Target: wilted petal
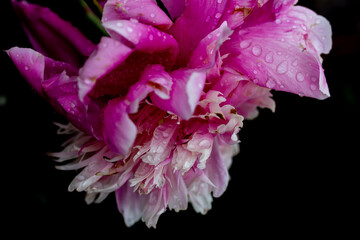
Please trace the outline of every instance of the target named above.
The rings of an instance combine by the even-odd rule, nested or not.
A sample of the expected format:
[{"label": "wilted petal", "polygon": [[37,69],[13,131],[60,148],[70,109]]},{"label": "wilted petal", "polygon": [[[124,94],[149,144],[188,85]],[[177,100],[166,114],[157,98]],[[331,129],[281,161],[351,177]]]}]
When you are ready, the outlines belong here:
[{"label": "wilted petal", "polygon": [[18,14],[30,41],[36,50],[51,58],[69,63],[75,67],[80,67],[86,57],[90,55],[93,50],[95,45],[89,40],[77,29],[68,22],[63,20],[49,9],[35,4],[31,4],[25,1],[20,1],[12,0],[12,3],[17,13]]},{"label": "wilted petal", "polygon": [[159,8],[155,1],[151,0],[128,1],[126,0],[108,0],[104,7],[103,16],[102,20],[104,23],[108,21],[126,19],[136,19],[141,22],[145,24],[152,25],[160,29],[168,29],[172,24],[172,22],[166,14],[166,13]]}]

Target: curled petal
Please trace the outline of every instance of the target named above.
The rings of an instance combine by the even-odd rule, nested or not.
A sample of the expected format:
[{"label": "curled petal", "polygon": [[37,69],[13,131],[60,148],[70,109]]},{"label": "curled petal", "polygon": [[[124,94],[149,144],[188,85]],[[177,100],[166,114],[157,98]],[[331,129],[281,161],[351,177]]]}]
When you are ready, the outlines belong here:
[{"label": "curled petal", "polygon": [[206,76],[205,72],[192,69],[181,69],[170,73],[173,79],[172,89],[170,93],[170,99],[162,99],[156,96],[152,96],[152,100],[156,106],[166,111],[170,111],[176,114],[183,119],[188,120],[192,116],[194,112],[203,90],[205,82]]},{"label": "curled petal", "polygon": [[213,66],[215,62],[215,58],[221,45],[225,42],[232,33],[232,32],[225,21],[220,27],[213,31],[200,41],[196,49],[192,53],[188,65],[191,68],[207,68]]}]

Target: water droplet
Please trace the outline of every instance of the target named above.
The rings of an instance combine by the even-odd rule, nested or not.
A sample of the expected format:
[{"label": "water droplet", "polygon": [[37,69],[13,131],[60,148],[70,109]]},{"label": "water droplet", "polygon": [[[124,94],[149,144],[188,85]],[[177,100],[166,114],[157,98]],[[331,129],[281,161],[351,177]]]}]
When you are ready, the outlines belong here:
[{"label": "water droplet", "polygon": [[282,22],[282,20],[280,19],[276,19],[275,22],[277,24],[281,24]]},{"label": "water droplet", "polygon": [[249,47],[251,45],[251,41],[249,40],[245,40],[240,43],[240,47],[244,49]]},{"label": "water droplet", "polygon": [[296,74],[296,77],[297,81],[302,82],[303,82],[305,78],[304,74],[299,72],[299,73]]},{"label": "water droplet", "polygon": [[222,3],[222,0],[217,0],[217,3],[220,4]]},{"label": "water droplet", "polygon": [[317,80],[318,79],[314,76],[312,76],[311,79],[312,82],[316,82]]},{"label": "water droplet", "polygon": [[211,17],[209,16],[207,16],[205,20],[207,23],[209,22]]},{"label": "water droplet", "polygon": [[276,83],[271,79],[269,79],[266,83],[266,87],[271,89],[275,87]]},{"label": "water droplet", "polygon": [[155,38],[154,37],[151,33],[149,36],[149,40],[151,41]]},{"label": "water droplet", "polygon": [[265,57],[265,61],[268,63],[272,63],[273,61],[273,52],[269,52]]},{"label": "water droplet", "polygon": [[262,50],[260,46],[258,45],[257,45],[252,48],[252,52],[254,56],[260,56],[262,52]]},{"label": "water droplet", "polygon": [[222,14],[221,13],[217,13],[215,16],[216,19],[220,18]]},{"label": "water droplet", "polygon": [[288,70],[288,62],[286,61],[281,62],[277,67],[276,70],[279,74],[285,74]]},{"label": "water droplet", "polygon": [[317,90],[317,86],[315,84],[311,84],[310,87],[311,90],[313,91]]},{"label": "water droplet", "polygon": [[115,24],[117,25],[116,26],[120,28],[124,26],[123,25],[121,22],[119,22]]},{"label": "water droplet", "polygon": [[131,27],[127,27],[127,31],[129,32],[133,32],[133,29]]},{"label": "water droplet", "polygon": [[154,12],[153,14],[152,12],[150,15],[151,18],[154,18],[155,16]]},{"label": "water droplet", "polygon": [[298,65],[298,61],[296,60],[295,59],[292,63],[292,66],[296,67]]},{"label": "water droplet", "polygon": [[252,72],[256,75],[258,72],[259,71],[255,70]]},{"label": "water droplet", "polygon": [[25,69],[27,72],[29,69],[29,68],[26,64]]}]

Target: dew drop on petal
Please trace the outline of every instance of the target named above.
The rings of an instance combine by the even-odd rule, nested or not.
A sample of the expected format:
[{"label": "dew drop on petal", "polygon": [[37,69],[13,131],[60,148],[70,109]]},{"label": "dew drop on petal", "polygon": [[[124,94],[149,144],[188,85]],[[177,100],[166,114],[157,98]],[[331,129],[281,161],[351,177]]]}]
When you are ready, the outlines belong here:
[{"label": "dew drop on petal", "polygon": [[222,14],[221,13],[217,13],[215,16],[216,19],[220,18]]},{"label": "dew drop on petal", "polygon": [[154,37],[151,33],[149,36],[149,40],[151,41],[155,38]]},{"label": "dew drop on petal", "polygon": [[251,41],[249,40],[245,40],[240,43],[240,47],[244,49],[249,47],[251,45]]},{"label": "dew drop on petal", "polygon": [[252,52],[254,56],[260,56],[262,52],[262,48],[258,45],[257,45],[252,48]]},{"label": "dew drop on petal", "polygon": [[303,73],[300,72],[296,74],[296,77],[297,81],[302,82],[304,81],[305,77]]},{"label": "dew drop on petal", "polygon": [[205,20],[207,23],[209,22],[211,17],[209,16],[207,16]]},{"label": "dew drop on petal", "polygon": [[154,18],[155,16],[154,12],[153,14],[152,12],[150,15],[151,18]]},{"label": "dew drop on petal", "polygon": [[133,29],[131,27],[127,27],[127,31],[129,32],[133,32]]},{"label": "dew drop on petal", "polygon": [[277,73],[281,74],[285,74],[288,70],[288,62],[286,61],[281,62],[279,65],[278,65],[276,69]]},{"label": "dew drop on petal", "polygon": [[269,52],[265,57],[265,61],[268,63],[272,63],[273,61],[273,52]]},{"label": "dew drop on petal", "polygon": [[268,79],[268,81],[266,83],[266,87],[272,89],[270,88],[274,88],[276,84],[272,79]]},{"label": "dew drop on petal", "polygon": [[312,75],[311,80],[312,82],[316,82],[317,80],[317,78],[313,76]]},{"label": "dew drop on petal", "polygon": [[298,61],[296,60],[295,59],[292,63],[292,66],[296,67],[298,65]]},{"label": "dew drop on petal", "polygon": [[310,88],[312,91],[316,91],[317,90],[317,86],[315,84],[311,84],[310,87]]},{"label": "dew drop on petal", "polygon": [[29,67],[27,66],[25,66],[25,70],[28,71],[29,69]]}]

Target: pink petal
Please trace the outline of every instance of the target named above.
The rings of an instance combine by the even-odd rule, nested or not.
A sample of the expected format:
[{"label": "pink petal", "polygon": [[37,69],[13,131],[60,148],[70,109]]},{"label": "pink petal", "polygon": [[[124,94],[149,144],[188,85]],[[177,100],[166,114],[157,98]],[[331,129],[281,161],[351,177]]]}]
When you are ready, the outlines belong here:
[{"label": "pink petal", "polygon": [[6,51],[9,56],[10,57],[21,74],[39,94],[43,96],[42,87],[42,83],[44,79],[45,57],[41,54],[31,49],[14,47]]},{"label": "pink petal", "polygon": [[25,1],[20,1],[12,0],[12,3],[32,44],[36,50],[51,58],[69,63],[76,67],[80,67],[86,57],[90,55],[93,50],[95,45],[90,41],[77,29],[68,22],[63,20],[49,9],[41,6],[29,3]]},{"label": "pink petal", "polygon": [[117,67],[122,64],[127,57],[131,54],[133,50],[129,48],[117,41],[106,37],[103,37],[98,45],[96,50],[88,59],[80,70],[79,73],[80,78],[79,85],[79,91],[80,99],[84,100],[85,96],[87,96],[92,90],[94,95],[112,94],[121,93],[122,89],[125,88],[122,82],[118,80],[116,75],[117,73]]},{"label": "pink petal", "polygon": [[156,96],[152,96],[152,100],[156,106],[166,111],[170,111],[176,114],[183,119],[188,120],[192,116],[195,109],[202,93],[204,86],[206,77],[206,73],[204,72],[192,69],[182,69],[174,71],[170,74],[173,79],[172,89],[170,93],[170,99],[162,99]]},{"label": "pink petal", "polygon": [[251,14],[253,10],[259,3],[259,1],[249,0],[228,0],[225,9],[224,13],[221,19],[221,21],[226,21],[228,25],[231,29],[234,29],[238,27],[243,24],[245,18]]},{"label": "pink petal", "polygon": [[305,33],[303,34],[308,34],[307,40],[311,43],[319,54],[323,53],[328,54],[332,46],[332,32],[330,24],[328,20],[309,9],[301,6],[296,6],[288,9],[290,11],[285,12],[278,17],[281,21],[291,21],[291,25],[292,24],[298,28],[298,31]]},{"label": "pink petal", "polygon": [[[225,65],[249,77],[250,80],[261,86],[277,90],[290,92],[306,96],[322,99],[327,98],[329,94],[319,56],[315,51],[307,50],[306,33],[299,32],[298,28],[291,23],[277,19],[278,20],[264,22],[260,24],[247,26],[244,25],[232,35],[232,39],[224,43],[223,53],[230,53],[230,57],[225,60]],[[246,21],[251,20],[247,17]]]},{"label": "pink petal", "polygon": [[190,54],[196,47],[201,39],[202,39],[215,29],[219,27],[221,23],[220,20],[222,16],[227,1],[210,0],[206,1],[198,0],[194,0],[192,1],[186,1],[185,9],[181,17],[177,19],[175,23],[169,31],[172,34],[179,44],[180,51],[178,61],[178,66],[185,66],[188,61]]},{"label": "pink petal", "polygon": [[227,187],[229,180],[229,174],[224,161],[220,152],[217,140],[215,139],[211,154],[207,162],[207,166],[205,170],[204,171],[208,177],[211,182],[217,187],[213,189],[213,196],[215,197],[219,197],[223,194]]},{"label": "pink petal", "polygon": [[130,187],[128,183],[126,183],[120,188],[115,192],[116,199],[117,205],[119,212],[123,215],[126,226],[130,227],[131,226],[141,219],[146,197],[143,195],[138,194],[138,192],[134,192],[132,188]]},{"label": "pink petal", "polygon": [[166,8],[170,15],[173,20],[178,19],[176,18],[180,17],[183,12],[185,8],[185,0],[162,0],[162,2]]},{"label": "pink petal", "polygon": [[137,129],[135,125],[131,120],[128,115],[127,110],[128,106],[126,101],[124,101],[117,99],[115,99],[110,101],[104,112],[104,120],[103,137],[105,142],[111,151],[117,154],[126,155],[132,146],[135,140],[137,133]]},{"label": "pink petal", "polygon": [[148,94],[152,93],[161,99],[166,98],[172,83],[171,78],[164,70],[162,66],[158,65],[154,65],[145,69],[140,80],[129,88],[129,90],[125,98],[119,98],[110,101],[104,112],[104,127],[103,131],[104,139],[110,149],[115,153],[126,155],[134,142],[137,134],[137,128],[129,117],[129,114],[137,113],[140,102],[147,97]]},{"label": "pink petal", "polygon": [[187,189],[181,173],[181,171],[173,171],[173,169],[169,167],[166,175],[169,182],[168,187],[168,203],[167,203],[170,210],[174,209],[177,212],[181,210],[186,210],[188,205]]},{"label": "pink petal", "polygon": [[208,68],[214,65],[217,54],[220,47],[228,38],[232,33],[232,32],[225,21],[220,27],[210,33],[204,38],[200,41],[196,49],[192,52],[190,60],[189,59],[188,67],[193,68]]},{"label": "pink petal", "polygon": [[264,108],[268,108],[274,112],[275,110],[275,103],[271,96],[270,89],[261,87],[249,81],[246,77],[242,75],[225,72],[222,77],[213,88],[213,90],[217,90],[223,93],[227,100],[227,103],[235,107],[237,113],[243,116],[248,119],[254,119],[258,114],[258,107]]},{"label": "pink petal", "polygon": [[113,39],[121,41],[125,38],[129,42],[133,44],[132,47],[139,51],[150,52],[162,51],[167,50],[169,56],[169,60],[174,61],[172,58],[176,57],[178,50],[178,45],[175,39],[170,35],[152,26],[141,23],[137,21],[131,20],[114,20],[103,23],[103,25]]},{"label": "pink petal", "polygon": [[117,20],[123,20],[136,19],[141,22],[145,24],[152,25],[160,29],[168,29],[172,24],[172,22],[166,14],[166,13],[161,10],[154,1],[150,0],[129,1],[125,0],[109,0],[105,5],[102,20],[104,23],[108,21]]}]

